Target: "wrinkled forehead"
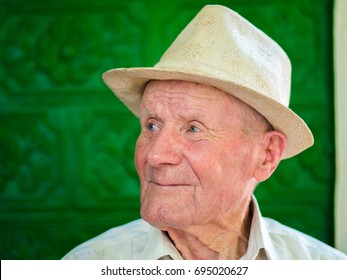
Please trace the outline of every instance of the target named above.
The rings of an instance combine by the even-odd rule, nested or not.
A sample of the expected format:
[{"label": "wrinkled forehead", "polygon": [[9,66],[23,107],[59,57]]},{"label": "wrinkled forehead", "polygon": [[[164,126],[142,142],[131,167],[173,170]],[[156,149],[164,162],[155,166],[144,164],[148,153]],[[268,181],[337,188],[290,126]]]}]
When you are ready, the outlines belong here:
[{"label": "wrinkled forehead", "polygon": [[211,86],[193,82],[188,81],[176,80],[150,80],[145,87],[142,100],[153,99],[161,97],[176,97],[190,101],[190,100],[195,101],[201,100],[202,102],[207,101],[211,102],[216,103],[224,104],[225,101],[232,101],[235,103],[244,103],[233,96],[217,88]]},{"label": "wrinkled forehead", "polygon": [[150,115],[164,112],[169,113],[173,116],[182,113],[193,118],[197,116],[202,119],[217,118],[226,121],[234,121],[239,120],[245,127],[250,126],[257,130],[273,130],[272,126],[263,115],[247,104],[235,97],[231,94],[217,88],[211,86],[188,81],[174,80],[152,80],[147,83],[145,88],[141,103],[141,111],[140,115]]},{"label": "wrinkled forehead", "polygon": [[236,102],[236,98],[217,88],[210,86],[187,81],[169,80],[160,81],[156,80],[152,80],[146,85],[141,103],[141,109],[154,109],[164,105],[167,109],[178,110],[176,111],[183,110],[187,111],[191,110],[200,111],[206,114],[212,110],[220,110],[235,109]]},{"label": "wrinkled forehead", "polygon": [[214,104],[221,107],[225,105],[237,107],[244,111],[253,111],[259,114],[258,112],[247,104],[235,97],[233,95],[215,87],[198,83],[188,81],[176,80],[150,80],[145,87],[143,95],[141,102],[144,103],[148,102],[148,100],[155,100],[160,97],[164,98],[165,96],[169,99],[171,97],[178,97],[185,100],[187,102],[194,101],[209,102],[210,106]]}]

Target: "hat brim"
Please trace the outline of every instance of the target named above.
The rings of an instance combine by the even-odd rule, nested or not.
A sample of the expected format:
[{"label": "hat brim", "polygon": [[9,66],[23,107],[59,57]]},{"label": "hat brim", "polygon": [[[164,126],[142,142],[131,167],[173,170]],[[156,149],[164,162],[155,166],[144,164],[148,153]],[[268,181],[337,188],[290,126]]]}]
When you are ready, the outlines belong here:
[{"label": "hat brim", "polygon": [[290,109],[280,103],[257,92],[247,87],[239,85],[228,80],[218,79],[209,77],[203,74],[188,72],[181,70],[176,70],[160,68],[142,67],[136,68],[124,68],[112,69],[104,73],[102,77],[105,83],[113,92],[129,109],[135,116],[139,117],[141,100],[144,89],[149,80],[181,80],[199,83],[215,87],[224,91],[234,96],[252,107],[265,117],[270,122],[274,129],[283,133],[287,138],[287,147],[281,159],[293,157],[313,145],[314,142],[312,133],[304,121]]}]

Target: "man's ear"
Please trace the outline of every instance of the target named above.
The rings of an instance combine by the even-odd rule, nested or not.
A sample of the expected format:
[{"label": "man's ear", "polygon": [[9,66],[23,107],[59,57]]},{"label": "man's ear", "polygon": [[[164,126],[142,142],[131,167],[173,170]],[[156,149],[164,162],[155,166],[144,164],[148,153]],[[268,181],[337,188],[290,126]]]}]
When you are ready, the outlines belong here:
[{"label": "man's ear", "polygon": [[264,136],[261,148],[262,149],[261,154],[258,165],[255,172],[255,179],[260,182],[264,181],[270,177],[277,167],[279,163],[286,148],[287,141],[285,135],[278,131],[271,131],[264,134]]}]

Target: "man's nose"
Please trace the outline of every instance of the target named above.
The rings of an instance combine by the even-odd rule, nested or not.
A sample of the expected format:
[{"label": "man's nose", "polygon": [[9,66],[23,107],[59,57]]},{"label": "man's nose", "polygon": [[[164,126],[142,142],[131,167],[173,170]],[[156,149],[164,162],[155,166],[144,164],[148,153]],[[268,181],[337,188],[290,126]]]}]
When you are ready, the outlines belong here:
[{"label": "man's nose", "polygon": [[164,129],[157,134],[152,141],[151,146],[147,154],[147,163],[154,167],[159,167],[163,165],[175,165],[179,164],[182,160],[182,153],[181,155],[182,147],[182,142],[180,136],[177,132],[170,132]]}]

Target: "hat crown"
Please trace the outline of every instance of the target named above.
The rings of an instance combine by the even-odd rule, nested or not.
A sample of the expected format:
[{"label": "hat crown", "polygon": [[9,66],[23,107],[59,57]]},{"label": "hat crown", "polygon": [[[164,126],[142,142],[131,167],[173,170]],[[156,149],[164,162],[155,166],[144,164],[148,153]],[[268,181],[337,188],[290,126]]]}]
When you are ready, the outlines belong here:
[{"label": "hat crown", "polygon": [[246,87],[278,102],[287,107],[289,106],[290,92],[291,66],[289,59],[279,45],[264,33],[234,11],[220,5],[208,5],[203,8],[179,35],[154,67],[157,68],[177,70],[177,69],[210,77],[231,82],[242,87]]}]

